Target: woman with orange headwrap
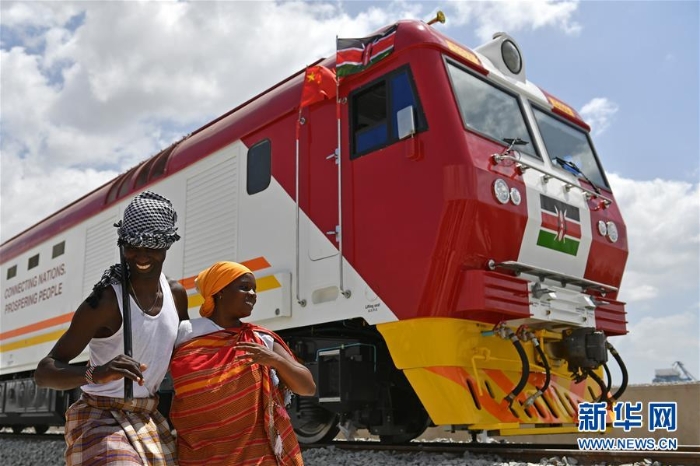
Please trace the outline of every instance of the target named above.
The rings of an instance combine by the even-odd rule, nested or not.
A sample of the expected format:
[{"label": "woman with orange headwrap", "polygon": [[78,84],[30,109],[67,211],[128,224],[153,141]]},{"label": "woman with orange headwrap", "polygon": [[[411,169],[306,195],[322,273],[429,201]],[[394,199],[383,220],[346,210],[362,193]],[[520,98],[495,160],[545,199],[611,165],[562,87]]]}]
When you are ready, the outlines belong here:
[{"label": "woman with orange headwrap", "polygon": [[233,262],[219,262],[199,274],[195,282],[198,290],[205,300],[200,309],[201,318],[181,323],[170,369],[173,378],[175,393],[170,413],[171,420],[177,431],[179,465],[303,465],[301,452],[285,407],[285,394],[290,390],[301,395],[314,395],[315,384],[309,370],[294,359],[284,341],[272,331],[241,321],[252,313],[256,300],[256,281],[252,272],[243,265]]}]

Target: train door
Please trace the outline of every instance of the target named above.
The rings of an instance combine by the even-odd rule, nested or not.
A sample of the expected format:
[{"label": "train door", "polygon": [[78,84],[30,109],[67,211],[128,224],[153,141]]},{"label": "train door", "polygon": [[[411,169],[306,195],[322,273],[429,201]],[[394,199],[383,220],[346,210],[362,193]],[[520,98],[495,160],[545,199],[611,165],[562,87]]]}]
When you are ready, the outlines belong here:
[{"label": "train door", "polygon": [[427,128],[427,123],[409,66],[402,66],[364,84],[354,86],[341,83],[340,96],[348,101],[343,107],[343,182],[344,254],[362,276],[375,285],[382,283],[382,278],[394,273],[394,267],[401,263],[396,261],[399,250],[412,250],[417,230],[413,206],[422,202],[421,180],[425,173],[425,164],[417,163],[421,158],[421,141]]}]

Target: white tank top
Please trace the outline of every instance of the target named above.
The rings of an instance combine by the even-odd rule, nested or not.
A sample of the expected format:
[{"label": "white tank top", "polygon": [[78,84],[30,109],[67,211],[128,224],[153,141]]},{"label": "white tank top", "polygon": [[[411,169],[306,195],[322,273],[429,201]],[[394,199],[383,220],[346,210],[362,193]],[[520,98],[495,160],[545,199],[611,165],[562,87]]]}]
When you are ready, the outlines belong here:
[{"label": "white tank top", "polygon": [[[133,398],[144,398],[152,396],[156,393],[167,372],[178,329],[179,319],[170,287],[164,274],[160,274],[160,284],[163,294],[162,310],[154,317],[142,311],[133,298],[130,296],[133,359],[149,366],[143,373],[145,382],[143,386],[133,383]],[[104,338],[94,338],[89,342],[90,362],[97,365],[104,365],[118,355],[124,353],[123,340],[123,324],[114,335]],[[81,387],[84,392],[94,395],[118,398],[124,398],[124,380],[121,379],[102,384],[87,384]],[[121,315],[123,314],[121,285],[113,285]]]}]

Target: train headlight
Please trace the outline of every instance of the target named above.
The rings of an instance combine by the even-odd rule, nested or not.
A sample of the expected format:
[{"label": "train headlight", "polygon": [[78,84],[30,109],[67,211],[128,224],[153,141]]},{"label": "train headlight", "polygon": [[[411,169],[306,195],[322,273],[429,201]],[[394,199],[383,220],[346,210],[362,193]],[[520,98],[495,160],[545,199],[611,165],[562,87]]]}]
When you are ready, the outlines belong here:
[{"label": "train headlight", "polygon": [[514,187],[510,189],[510,198],[511,202],[515,205],[520,205],[522,199],[519,190],[515,187]]},{"label": "train headlight", "polygon": [[618,235],[618,231],[617,227],[615,223],[611,221],[608,221],[606,225],[607,229],[607,236],[610,241],[614,243],[617,242],[619,236]]},{"label": "train headlight", "polygon": [[510,40],[504,40],[501,45],[501,53],[505,64],[509,71],[515,74],[519,74],[522,69],[522,60],[520,52],[515,44]]},{"label": "train headlight", "polygon": [[500,203],[505,204],[509,201],[510,197],[510,190],[506,182],[502,179],[499,178],[494,181],[493,186],[493,192],[496,198]]},{"label": "train headlight", "polygon": [[597,225],[599,234],[603,236],[606,236],[607,234],[607,226],[605,222],[601,220],[600,220]]}]

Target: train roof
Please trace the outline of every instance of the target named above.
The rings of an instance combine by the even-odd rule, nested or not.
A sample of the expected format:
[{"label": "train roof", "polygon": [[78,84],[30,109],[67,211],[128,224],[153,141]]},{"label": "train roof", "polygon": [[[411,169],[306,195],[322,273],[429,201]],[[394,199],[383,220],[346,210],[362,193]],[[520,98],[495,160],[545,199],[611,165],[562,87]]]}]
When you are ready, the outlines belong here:
[{"label": "train roof", "polygon": [[[305,67],[285,79],[208,123],[151,157],[21,232],[0,245],[0,262],[6,262],[58,234],[111,207],[116,203],[179,171],[223,147],[244,137],[259,128],[296,110],[299,105],[302,84]],[[396,56],[402,51],[416,46],[440,48],[442,52],[455,58],[469,61],[473,68],[485,74],[503,75],[487,56],[482,54],[479,49],[472,50],[460,44],[420,20],[403,20],[398,23],[394,45]],[[329,68],[335,68],[335,56],[319,60],[309,66],[320,64]],[[574,121],[586,127],[578,114],[564,115]],[[380,33],[391,26],[378,30],[374,34]],[[555,103],[567,106],[554,98]],[[274,108],[274,112],[260,110]],[[527,86],[534,86],[525,80]],[[542,91],[547,98],[552,97]]]}]

